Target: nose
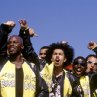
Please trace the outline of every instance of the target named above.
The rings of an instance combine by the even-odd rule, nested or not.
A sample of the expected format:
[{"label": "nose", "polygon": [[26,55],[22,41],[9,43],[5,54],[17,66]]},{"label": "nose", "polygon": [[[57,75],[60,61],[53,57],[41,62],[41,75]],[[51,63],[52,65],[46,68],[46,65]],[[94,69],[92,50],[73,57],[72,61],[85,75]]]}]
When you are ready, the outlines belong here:
[{"label": "nose", "polygon": [[59,55],[56,55],[56,58],[59,58]]},{"label": "nose", "polygon": [[13,44],[15,43],[11,42],[9,44],[8,42],[8,47],[13,46],[15,45]]},{"label": "nose", "polygon": [[91,64],[92,69],[94,66],[94,64]]},{"label": "nose", "polygon": [[79,67],[81,67],[81,64],[76,65]]},{"label": "nose", "polygon": [[13,45],[13,42],[12,42],[8,45]]}]

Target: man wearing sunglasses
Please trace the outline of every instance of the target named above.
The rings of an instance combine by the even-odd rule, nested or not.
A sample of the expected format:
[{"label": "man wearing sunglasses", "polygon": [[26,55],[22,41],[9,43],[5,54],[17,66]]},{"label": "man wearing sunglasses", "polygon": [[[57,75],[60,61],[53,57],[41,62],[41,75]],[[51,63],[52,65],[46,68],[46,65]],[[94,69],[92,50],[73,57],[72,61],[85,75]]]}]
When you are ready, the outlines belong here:
[{"label": "man wearing sunglasses", "polygon": [[93,54],[91,54],[87,56],[86,59],[87,63],[87,67],[86,71],[89,75],[90,74],[97,72],[97,56]]},{"label": "man wearing sunglasses", "polygon": [[79,56],[74,59],[72,67],[73,67],[72,75],[68,75],[70,81],[72,85],[73,90],[72,95],[72,97],[91,97],[90,86],[90,82],[89,77],[86,73],[85,70],[86,72],[86,67],[87,67],[86,63],[86,59],[84,57],[80,56]]}]

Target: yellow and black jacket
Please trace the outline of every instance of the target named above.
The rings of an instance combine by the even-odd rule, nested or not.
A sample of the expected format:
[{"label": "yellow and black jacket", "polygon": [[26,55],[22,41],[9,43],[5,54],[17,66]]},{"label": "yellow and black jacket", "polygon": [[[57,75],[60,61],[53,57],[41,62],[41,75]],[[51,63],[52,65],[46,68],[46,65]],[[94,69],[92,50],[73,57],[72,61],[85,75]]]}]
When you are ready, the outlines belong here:
[{"label": "yellow and black jacket", "polygon": [[72,97],[77,97],[75,96],[80,97],[91,97],[91,93],[90,82],[90,77],[86,74],[82,75],[81,77],[77,77],[75,74],[71,73],[67,73],[67,75],[70,81],[71,85],[73,89],[72,93]]},{"label": "yellow and black jacket", "polygon": [[[53,91],[52,90],[51,86],[52,82],[53,72],[54,64],[52,63],[50,64],[46,64],[42,71],[41,70],[41,75],[46,82],[49,88],[49,92]],[[66,72],[68,72],[64,70],[65,76],[64,77],[63,86],[63,90],[62,88],[63,92],[63,97],[70,97],[70,96],[72,93],[72,88],[69,80],[66,75]]]},{"label": "yellow and black jacket", "polygon": [[[23,73],[23,97],[40,97],[46,97],[44,96],[48,97],[48,94],[43,85],[45,84],[39,84],[42,86],[38,87],[37,88],[43,87],[41,88],[44,90],[37,91],[36,86],[36,82],[38,79],[38,81],[43,83],[43,80],[39,80],[41,79],[39,78],[36,80],[36,75],[34,69],[33,69],[35,65],[33,64],[31,64],[31,66],[26,62],[25,61],[22,65]],[[0,88],[1,96],[4,97],[16,97],[16,71],[15,64],[13,64],[9,61],[8,60],[2,69],[0,73]],[[37,92],[39,92],[37,95],[37,96],[36,95]],[[31,68],[32,66],[32,70]]]}]

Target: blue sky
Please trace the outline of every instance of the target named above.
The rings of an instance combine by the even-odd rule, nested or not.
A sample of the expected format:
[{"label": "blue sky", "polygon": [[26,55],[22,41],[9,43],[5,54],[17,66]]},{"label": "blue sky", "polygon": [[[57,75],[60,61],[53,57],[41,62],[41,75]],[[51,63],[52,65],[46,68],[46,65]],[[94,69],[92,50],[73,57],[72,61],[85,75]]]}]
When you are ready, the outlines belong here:
[{"label": "blue sky", "polygon": [[16,22],[17,25],[16,26],[13,30],[11,34],[18,34],[19,30],[19,25],[18,20],[24,18],[26,19],[30,27],[33,27],[36,31],[39,36],[40,37],[35,37],[31,38],[31,40],[35,49],[35,50],[38,54],[38,52],[41,46],[52,44],[51,43],[63,40],[68,41],[70,45],[74,48],[75,52],[75,57],[81,55],[85,57],[89,54],[94,52],[87,49],[87,45],[89,41],[96,41],[97,43],[97,0],[1,0],[0,5],[0,23],[5,22],[8,20],[12,20]]}]

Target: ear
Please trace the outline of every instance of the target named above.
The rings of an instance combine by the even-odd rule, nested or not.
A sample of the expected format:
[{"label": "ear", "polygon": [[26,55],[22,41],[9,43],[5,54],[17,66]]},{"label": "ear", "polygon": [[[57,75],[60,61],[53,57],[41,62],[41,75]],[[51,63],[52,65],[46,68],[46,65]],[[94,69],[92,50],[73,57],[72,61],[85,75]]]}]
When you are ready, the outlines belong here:
[{"label": "ear", "polygon": [[68,61],[66,60],[68,59],[64,58],[64,62]]},{"label": "ear", "polygon": [[24,49],[24,46],[22,44],[21,49]]},{"label": "ear", "polygon": [[51,60],[52,61],[53,61],[52,57]]},{"label": "ear", "polygon": [[8,50],[7,49],[7,54],[10,55]]}]

